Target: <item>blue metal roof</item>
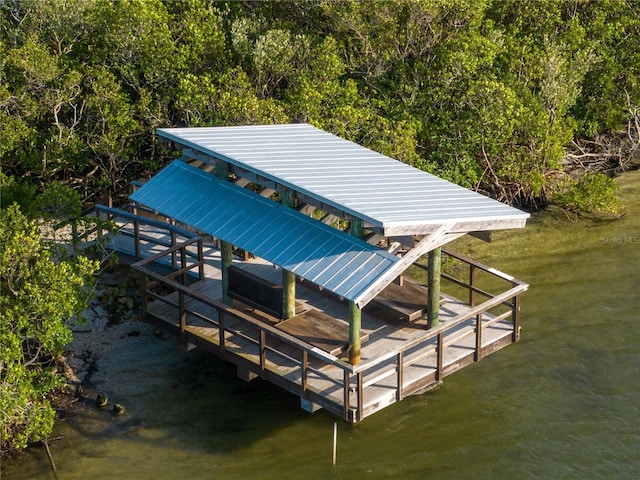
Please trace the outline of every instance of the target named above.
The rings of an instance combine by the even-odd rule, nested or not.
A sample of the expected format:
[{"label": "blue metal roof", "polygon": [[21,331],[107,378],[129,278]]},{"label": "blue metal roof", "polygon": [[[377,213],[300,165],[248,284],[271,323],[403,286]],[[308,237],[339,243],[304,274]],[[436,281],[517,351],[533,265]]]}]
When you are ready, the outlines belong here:
[{"label": "blue metal roof", "polygon": [[348,300],[352,300],[362,305],[359,301],[377,282],[379,278],[393,273],[400,262],[399,258],[361,240],[238,186],[177,160],[166,167],[134,193],[129,198],[162,214],[252,253]]},{"label": "blue metal roof", "polygon": [[301,194],[363,220],[387,236],[395,236],[431,233],[443,224],[453,223],[451,233],[524,227],[529,214],[415,168],[376,152],[306,124],[225,127],[175,128],[157,129],[157,135],[201,154],[222,160],[291,189]]}]

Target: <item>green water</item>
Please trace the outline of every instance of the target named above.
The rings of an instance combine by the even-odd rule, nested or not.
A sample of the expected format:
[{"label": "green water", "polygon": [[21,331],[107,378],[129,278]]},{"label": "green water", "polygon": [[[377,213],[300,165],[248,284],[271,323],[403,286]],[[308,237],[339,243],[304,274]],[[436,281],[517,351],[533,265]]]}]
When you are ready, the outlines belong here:
[{"label": "green water", "polygon": [[500,232],[491,245],[468,239],[457,246],[479,259],[532,285],[522,299],[522,341],[446,378],[443,386],[437,391],[407,399],[353,426],[338,422],[337,465],[332,467],[333,416],[321,411],[311,415],[300,410],[297,399],[260,380],[247,384],[237,379],[233,368],[205,355],[177,351],[173,340],[155,338],[149,330],[136,325],[142,336],[123,338],[116,351],[99,362],[100,370],[91,377],[97,387],[128,408],[123,417],[90,407],[84,415],[68,417],[57,426],[49,446],[58,468],[54,476],[43,449],[35,448],[2,465],[3,478],[10,479],[282,479],[320,478],[337,479],[637,479],[640,474],[640,171],[618,179],[627,214],[620,220],[568,222],[563,215],[536,214],[524,231]]}]

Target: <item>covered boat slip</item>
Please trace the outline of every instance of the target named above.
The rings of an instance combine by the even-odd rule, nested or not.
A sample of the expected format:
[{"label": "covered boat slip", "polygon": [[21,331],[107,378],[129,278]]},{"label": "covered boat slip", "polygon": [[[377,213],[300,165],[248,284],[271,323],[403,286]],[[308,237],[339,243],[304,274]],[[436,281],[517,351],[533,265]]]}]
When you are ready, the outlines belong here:
[{"label": "covered boat slip", "polygon": [[[177,332],[183,343],[208,349],[237,364],[242,377],[259,375],[299,395],[307,408],[324,407],[355,423],[387,404],[440,382],[443,376],[519,338],[518,297],[527,284],[458,256],[458,261],[469,269],[466,280],[441,275],[441,247],[463,235],[524,226],[529,215],[515,209],[313,127],[303,124],[287,125],[172,129],[158,129],[159,136],[182,150],[182,157],[170,164],[129,197],[136,205],[201,235],[182,244],[172,240],[171,247],[133,265],[148,278],[144,303],[147,317]],[[501,293],[490,293],[478,287],[475,278],[478,271],[506,283]],[[215,269],[207,268],[201,236],[214,239],[219,250]],[[403,280],[405,271],[416,264],[422,272],[424,286]],[[441,281],[449,282],[468,297],[464,302],[441,292]],[[169,258],[172,270],[169,276],[153,270],[152,265]],[[141,257],[139,226],[134,234],[137,256]],[[244,263],[238,264],[231,252],[244,251]],[[476,306],[477,296],[482,296],[485,302]],[[425,256],[429,265],[420,265]]]}]

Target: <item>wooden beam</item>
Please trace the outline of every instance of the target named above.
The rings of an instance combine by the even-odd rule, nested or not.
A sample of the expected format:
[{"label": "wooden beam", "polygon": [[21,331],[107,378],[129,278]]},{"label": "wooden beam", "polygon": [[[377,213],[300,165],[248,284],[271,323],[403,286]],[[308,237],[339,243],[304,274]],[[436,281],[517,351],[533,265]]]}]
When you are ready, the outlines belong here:
[{"label": "wooden beam", "polygon": [[[449,230],[450,233],[465,233],[478,232],[488,230],[496,230],[507,229],[524,228],[529,215],[523,212],[520,216],[514,217],[507,217],[503,219],[489,220],[484,221],[482,220],[462,222],[458,222],[454,223]],[[428,224],[426,225],[398,226],[386,226],[381,233],[388,237],[400,236],[413,234],[414,235],[429,235],[438,229],[438,225]]]},{"label": "wooden beam", "polygon": [[428,257],[428,299],[427,312],[428,328],[432,328],[438,325],[439,321],[440,288],[441,268],[441,248],[439,247],[429,252]]},{"label": "wooden beam", "polygon": [[462,233],[456,234],[450,234],[448,231],[452,224],[445,224],[440,226],[437,230],[428,236],[424,237],[414,248],[409,251],[392,267],[379,277],[375,285],[355,299],[358,305],[362,308],[387,286],[423,255],[430,251],[463,235]]},{"label": "wooden beam", "polygon": [[354,301],[349,301],[349,362],[353,365],[357,365],[360,363],[361,353],[361,310]]}]

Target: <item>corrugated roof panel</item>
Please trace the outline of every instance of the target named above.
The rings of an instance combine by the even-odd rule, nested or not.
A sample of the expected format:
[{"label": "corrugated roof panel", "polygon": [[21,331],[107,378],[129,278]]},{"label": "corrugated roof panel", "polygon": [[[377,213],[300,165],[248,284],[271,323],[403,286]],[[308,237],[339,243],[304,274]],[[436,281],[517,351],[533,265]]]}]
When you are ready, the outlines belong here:
[{"label": "corrugated roof panel", "polygon": [[523,226],[529,215],[511,207],[341,138],[306,124],[257,126],[182,128],[158,129],[158,135],[181,145],[218,158],[267,178],[326,204],[369,222],[391,235],[399,226],[405,234],[422,232],[425,225],[441,224],[443,219],[461,224],[468,222],[478,227],[478,222],[487,221],[486,229],[512,228],[516,225]]},{"label": "corrugated roof panel", "polygon": [[131,195],[131,199],[201,231],[247,250],[349,300],[354,300],[363,292],[370,288],[380,275],[398,263],[398,258],[376,247],[263,197],[225,181],[220,181],[212,175],[179,161],[174,161]]}]

